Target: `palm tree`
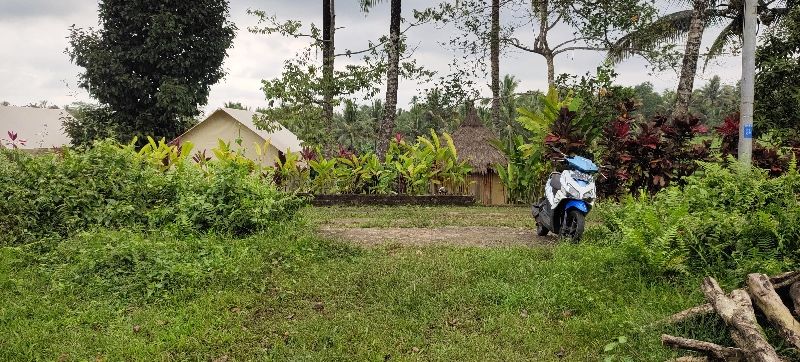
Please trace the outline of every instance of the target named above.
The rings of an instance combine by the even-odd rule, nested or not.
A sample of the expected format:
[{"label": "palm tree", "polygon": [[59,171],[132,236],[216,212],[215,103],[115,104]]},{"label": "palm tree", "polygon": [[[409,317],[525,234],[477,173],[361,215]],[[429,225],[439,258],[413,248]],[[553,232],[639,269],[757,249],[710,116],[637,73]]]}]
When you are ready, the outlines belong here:
[{"label": "palm tree", "polygon": [[[379,127],[377,149],[377,154],[383,156],[386,152],[388,148],[389,140],[393,135],[397,113],[397,104],[399,81],[399,63],[401,47],[401,31],[400,26],[401,20],[402,0],[390,0],[391,4],[388,54],[386,99],[385,106],[384,117]],[[361,0],[362,9],[366,11],[383,0]]]},{"label": "palm tree", "polygon": [[[727,23],[709,48],[706,56],[706,65],[709,60],[721,55],[726,47],[741,38],[743,29],[744,0],[721,1],[717,0],[691,0],[692,8],[664,15],[650,24],[624,36],[609,50],[608,57],[612,62],[619,62],[633,55],[641,55],[651,59],[659,56],[659,46],[678,43],[685,35],[685,46],[674,108],[673,117],[687,114],[691,98],[703,34],[707,27]],[[788,3],[795,0],[759,0],[758,12],[762,24],[768,25],[787,12]],[[787,5],[783,7],[770,7],[770,5]]]},{"label": "palm tree", "polygon": [[492,101],[492,121],[499,124],[501,115],[500,82],[499,58],[500,54],[500,0],[492,0],[491,15],[491,23],[490,42],[491,52],[491,79]]},{"label": "palm tree", "polygon": [[323,0],[323,36],[322,40],[323,56],[323,84],[324,88],[323,93],[323,118],[327,124],[328,133],[332,130],[334,113],[333,109],[334,87],[335,38],[335,5],[334,0]]}]

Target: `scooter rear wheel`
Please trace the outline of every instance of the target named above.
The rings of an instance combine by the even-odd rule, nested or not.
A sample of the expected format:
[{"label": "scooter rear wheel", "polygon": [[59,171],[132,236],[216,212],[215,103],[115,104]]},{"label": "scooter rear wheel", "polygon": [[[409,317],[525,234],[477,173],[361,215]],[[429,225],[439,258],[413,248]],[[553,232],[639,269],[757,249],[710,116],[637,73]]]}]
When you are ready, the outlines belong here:
[{"label": "scooter rear wheel", "polygon": [[565,223],[561,226],[561,236],[563,237],[572,239],[573,242],[578,242],[581,238],[584,231],[585,221],[585,215],[577,209],[572,209],[567,212]]}]

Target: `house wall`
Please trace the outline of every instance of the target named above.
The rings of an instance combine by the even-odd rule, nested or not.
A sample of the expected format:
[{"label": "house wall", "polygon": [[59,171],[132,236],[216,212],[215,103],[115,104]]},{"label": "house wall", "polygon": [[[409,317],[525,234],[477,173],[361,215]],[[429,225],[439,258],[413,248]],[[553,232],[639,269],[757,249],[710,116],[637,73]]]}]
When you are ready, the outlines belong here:
[{"label": "house wall", "polygon": [[484,205],[506,205],[506,200],[505,189],[499,177],[496,173],[492,172],[484,175],[475,173],[467,176],[466,181],[466,185],[455,187],[448,185],[445,186],[455,194],[466,194],[475,196],[476,201]]},{"label": "house wall", "polygon": [[[264,166],[273,166],[279,153],[277,148],[271,145],[268,148],[266,155],[262,156],[257,155],[256,144],[263,146],[265,140],[260,136],[228,115],[223,112],[216,112],[203,122],[193,128],[181,137],[181,141],[191,141],[195,147],[193,152],[206,150],[206,155],[213,158],[214,157],[212,149],[217,148],[219,139],[229,143],[233,150],[242,151],[244,156]],[[236,139],[242,139],[241,146],[236,143]]]}]

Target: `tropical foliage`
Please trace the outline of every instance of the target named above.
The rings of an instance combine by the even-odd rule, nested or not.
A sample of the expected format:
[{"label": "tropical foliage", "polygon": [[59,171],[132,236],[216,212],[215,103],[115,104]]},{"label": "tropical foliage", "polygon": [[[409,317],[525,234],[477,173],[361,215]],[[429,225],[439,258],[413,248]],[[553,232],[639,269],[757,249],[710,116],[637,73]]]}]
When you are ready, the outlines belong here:
[{"label": "tropical foliage", "polygon": [[319,194],[408,194],[417,195],[437,192],[440,187],[453,190],[466,183],[466,177],[472,168],[464,161],[459,161],[457,151],[449,134],[430,131],[430,137],[419,136],[414,143],[406,142],[401,136],[391,140],[385,157],[381,158],[372,152],[357,154],[341,148],[338,156],[326,158],[319,152],[308,149],[300,156],[287,154],[286,160],[276,162],[275,181],[283,190]]},{"label": "tropical foliage", "polygon": [[642,262],[651,273],[715,275],[742,277],[747,273],[760,272],[774,273],[797,268],[800,264],[800,228],[800,214],[797,210],[800,175],[793,163],[787,173],[778,177],[769,178],[767,172],[756,168],[746,169],[733,162],[729,168],[715,163],[703,163],[696,174],[685,178],[684,187],[671,186],[652,197],[642,194],[626,197],[619,207],[605,204],[606,226],[611,233],[607,240],[614,240],[615,246],[625,249],[634,259]]},{"label": "tropical foliage", "polygon": [[245,163],[234,157],[221,157],[198,166],[190,160],[191,144],[171,145],[149,138],[145,146],[137,150],[133,144],[121,145],[111,141],[100,141],[85,149],[65,149],[58,153],[34,156],[15,150],[0,150],[0,197],[6,201],[0,204],[0,226],[5,231],[0,237],[0,245],[29,243],[50,236],[70,236],[92,227],[121,228],[173,228],[181,232],[215,232],[235,234],[247,234],[263,229],[276,221],[290,218],[303,202],[296,197],[279,191],[252,172],[251,163]]},{"label": "tropical foliage", "polygon": [[763,36],[763,45],[758,48],[756,56],[757,68],[755,89],[756,93],[756,99],[755,103],[757,128],[768,129],[800,129],[800,123],[797,116],[800,111],[800,96],[797,85],[800,80],[800,60],[797,56],[800,45],[800,8],[795,7],[785,16],[780,24],[772,29]]}]

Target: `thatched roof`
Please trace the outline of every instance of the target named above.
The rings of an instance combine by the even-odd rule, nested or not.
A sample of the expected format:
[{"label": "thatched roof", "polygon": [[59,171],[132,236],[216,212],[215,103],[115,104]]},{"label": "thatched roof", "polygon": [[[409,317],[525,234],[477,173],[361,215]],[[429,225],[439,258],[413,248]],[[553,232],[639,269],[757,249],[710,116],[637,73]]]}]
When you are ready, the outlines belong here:
[{"label": "thatched roof", "polygon": [[473,168],[473,173],[485,174],[491,171],[496,164],[507,165],[507,160],[503,153],[496,149],[490,142],[497,138],[493,132],[484,126],[478,117],[477,112],[474,108],[470,108],[465,119],[458,130],[453,133],[452,137],[458,153],[459,160],[466,160]]}]

